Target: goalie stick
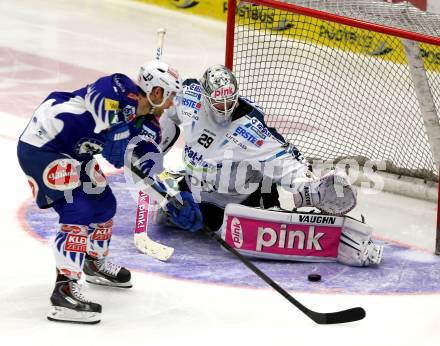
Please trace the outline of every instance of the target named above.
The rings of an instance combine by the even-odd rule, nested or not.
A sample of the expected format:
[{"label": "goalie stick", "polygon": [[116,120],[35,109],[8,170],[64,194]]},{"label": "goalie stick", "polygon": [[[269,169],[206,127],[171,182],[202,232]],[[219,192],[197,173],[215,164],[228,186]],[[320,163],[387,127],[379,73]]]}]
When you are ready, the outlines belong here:
[{"label": "goalie stick", "polygon": [[[270,286],[317,324],[339,324],[357,321],[363,319],[366,315],[365,309],[357,307],[335,312],[325,313],[316,312],[306,307],[293,297],[285,290],[257,267],[233,248],[216,233],[205,226],[203,232],[219,243],[224,248],[235,256],[245,265]],[[157,187],[156,182],[152,179],[148,177],[144,177],[143,180],[147,184],[147,188],[154,189],[156,193],[160,194],[166,201],[171,202],[171,201],[177,206],[181,205],[177,199],[161,189]],[[144,175],[135,167],[132,167],[132,171],[141,177]]]},{"label": "goalie stick", "polygon": [[[150,198],[147,194],[141,191],[139,193],[136,217],[136,226],[134,236],[134,243],[136,248],[142,253],[162,261],[167,261],[172,255],[174,251],[174,248],[163,245],[154,241],[149,237],[147,232],[148,226],[148,218]],[[160,60],[163,51],[164,37],[167,31],[163,28],[157,29],[158,40],[155,59]]]}]

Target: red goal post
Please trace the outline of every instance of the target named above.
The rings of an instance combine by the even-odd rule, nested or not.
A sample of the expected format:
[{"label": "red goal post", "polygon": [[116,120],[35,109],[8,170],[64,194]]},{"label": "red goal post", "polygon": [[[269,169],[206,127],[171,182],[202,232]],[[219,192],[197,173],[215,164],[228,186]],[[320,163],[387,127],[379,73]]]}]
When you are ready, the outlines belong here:
[{"label": "red goal post", "polygon": [[[243,1],[229,0],[225,64],[235,72],[243,95],[257,101],[265,111],[268,124],[275,127],[313,162],[337,163],[360,169],[358,181],[372,181],[365,172],[367,167],[385,180],[384,190],[432,200],[439,200],[440,127],[439,123],[440,97],[440,15],[426,13],[406,4],[392,4],[377,0],[343,0],[332,2],[321,0],[292,0],[288,2],[269,0],[257,0]],[[437,211],[436,254],[440,254],[440,217]]]}]

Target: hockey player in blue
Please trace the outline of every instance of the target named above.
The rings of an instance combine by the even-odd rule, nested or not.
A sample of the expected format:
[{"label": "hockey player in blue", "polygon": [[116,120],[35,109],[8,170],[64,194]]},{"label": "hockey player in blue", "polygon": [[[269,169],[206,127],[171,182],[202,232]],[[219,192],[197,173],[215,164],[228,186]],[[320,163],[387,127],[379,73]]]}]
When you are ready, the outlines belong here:
[{"label": "hockey player in blue", "polygon": [[[52,308],[47,317],[51,320],[85,323],[96,323],[100,321],[101,305],[91,302],[83,295],[77,282],[83,270],[89,283],[129,288],[131,276],[129,270],[110,261],[107,256],[112,232],[112,219],[116,211],[116,200],[93,155],[101,153],[103,157],[117,168],[124,166],[124,156],[129,140],[138,135],[145,139],[134,150],[139,158],[156,146],[148,146],[148,140],[160,142],[160,126],[154,115],[171,106],[175,94],[181,91],[181,81],[177,71],[164,62],[154,61],[141,66],[137,83],[122,74],[114,74],[100,78],[95,82],[73,92],[52,92],[35,111],[28,125],[20,137],[17,150],[19,162],[27,177],[37,204],[41,208],[53,208],[59,215],[59,226],[53,246],[57,272],[55,288],[51,297]],[[147,177],[151,168],[147,163],[138,167]]]}]

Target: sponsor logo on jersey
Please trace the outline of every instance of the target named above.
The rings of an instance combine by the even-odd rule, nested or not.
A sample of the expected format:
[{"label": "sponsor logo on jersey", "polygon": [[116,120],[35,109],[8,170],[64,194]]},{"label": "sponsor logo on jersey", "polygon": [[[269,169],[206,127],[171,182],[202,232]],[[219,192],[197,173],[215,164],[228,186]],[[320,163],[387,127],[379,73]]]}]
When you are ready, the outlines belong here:
[{"label": "sponsor logo on jersey", "polygon": [[182,110],[182,114],[188,117],[189,118],[193,118],[197,120],[199,119],[197,115],[196,117],[192,111],[190,111]]},{"label": "sponsor logo on jersey", "polygon": [[95,139],[83,138],[76,145],[74,151],[77,155],[94,155],[99,153],[102,152],[103,148],[103,143]]},{"label": "sponsor logo on jersey", "polygon": [[335,224],[336,218],[337,217],[326,216],[306,215],[299,215],[299,222],[306,223],[310,223],[329,224]]},{"label": "sponsor logo on jersey", "polygon": [[122,113],[126,122],[129,122],[133,120],[136,116],[136,108],[132,105],[127,105],[123,108]]},{"label": "sponsor logo on jersey", "polygon": [[185,145],[184,152],[186,157],[189,158],[190,163],[194,165],[196,165],[200,164],[203,160],[203,155],[193,150],[191,146]]},{"label": "sponsor logo on jersey", "polygon": [[249,142],[253,144],[258,147],[261,147],[264,143],[263,139],[259,138],[255,135],[248,131],[244,128],[240,126],[238,126],[235,131],[233,135],[234,136],[240,136],[247,140]]},{"label": "sponsor logo on jersey", "polygon": [[148,127],[149,126],[144,125],[141,130],[140,133],[140,135],[145,136],[155,141],[157,137],[157,133]]},{"label": "sponsor logo on jersey", "polygon": [[229,142],[231,142],[243,149],[246,150],[247,150],[247,146],[243,143],[241,142],[235,137],[229,133],[225,133],[227,134],[225,136],[227,140],[224,141],[221,145],[221,147],[225,145]]},{"label": "sponsor logo on jersey", "polygon": [[271,136],[271,134],[267,127],[262,124],[258,119],[254,118],[252,118],[250,123],[247,123],[245,126],[254,132],[263,139],[270,138]]},{"label": "sponsor logo on jersey", "polygon": [[199,109],[201,108],[201,103],[196,101],[189,98],[184,97],[183,99],[182,97],[181,103],[183,106],[198,110]]},{"label": "sponsor logo on jersey", "polygon": [[108,98],[105,98],[104,101],[104,109],[107,111],[115,111],[119,110],[119,101]]},{"label": "sponsor logo on jersey", "polygon": [[236,248],[241,248],[243,244],[243,232],[240,221],[239,219],[234,217],[231,222],[230,230],[231,234],[232,240]]},{"label": "sponsor logo on jersey", "polygon": [[65,159],[57,159],[59,160],[52,161],[45,169],[43,173],[43,180],[46,185],[50,188],[57,190],[68,190],[73,189],[81,185],[79,174],[76,165],[78,164],[75,160]]},{"label": "sponsor logo on jersey", "polygon": [[[203,161],[203,155],[195,151],[190,147],[187,145],[185,145],[184,152],[185,155],[184,160],[185,164],[200,167],[204,170],[205,169],[210,169],[215,170],[219,169],[223,167],[223,163],[219,163],[209,162]],[[195,167],[191,167],[191,169],[196,169]]]},{"label": "sponsor logo on jersey", "polygon": [[201,87],[200,85],[196,83],[193,83],[189,85],[186,89],[186,90],[190,90],[196,92],[200,94],[202,91]]},{"label": "sponsor logo on jersey", "polygon": [[185,96],[189,96],[188,97],[196,99],[198,102],[201,98],[201,94],[197,92],[189,90],[186,90],[185,92]]},{"label": "sponsor logo on jersey", "polygon": [[94,159],[90,164],[90,170],[88,174],[93,184],[98,187],[103,187],[107,186],[107,182],[106,178],[99,165]]}]

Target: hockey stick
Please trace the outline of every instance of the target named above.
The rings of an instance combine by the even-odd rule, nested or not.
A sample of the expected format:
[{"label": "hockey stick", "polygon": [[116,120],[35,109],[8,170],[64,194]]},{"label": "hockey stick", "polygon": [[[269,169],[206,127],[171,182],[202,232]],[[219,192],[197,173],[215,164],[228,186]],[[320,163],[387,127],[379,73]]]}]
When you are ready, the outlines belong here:
[{"label": "hockey stick", "polygon": [[[296,307],[317,324],[337,324],[357,321],[362,319],[367,315],[364,309],[360,307],[353,308],[336,312],[326,313],[315,312],[315,311],[309,309],[294,298],[285,290],[246,258],[233,248],[216,233],[205,226],[202,231],[208,235],[236,257],[259,277]],[[156,183],[151,178],[147,177],[143,179],[149,187],[153,189],[163,197],[167,202],[173,202],[176,206],[181,205],[179,201],[162,190],[157,188]],[[135,166],[132,170],[141,177],[143,176]]]},{"label": "hockey stick", "polygon": [[311,319],[318,324],[337,324],[357,321],[362,319],[367,315],[364,309],[360,307],[353,308],[336,312],[326,313],[315,312],[306,307],[293,297],[285,290],[251,262],[232,247],[215,232],[205,227],[203,230],[205,234],[207,234],[213,239],[217,241],[223,247],[235,256],[245,265],[270,286],[274,289]]},{"label": "hockey stick", "polygon": [[[134,236],[134,243],[136,248],[142,253],[162,261],[167,261],[172,255],[174,251],[174,248],[166,246],[152,240],[148,235],[147,230],[148,226],[149,208],[150,199],[149,196],[141,191],[139,193],[136,220],[136,226]],[[161,28],[157,30],[158,40],[155,59],[160,60],[163,51],[164,37],[166,33],[165,29]]]},{"label": "hockey stick", "polygon": [[152,240],[148,235],[147,231],[148,225],[149,212],[149,208],[150,199],[147,193],[139,192],[136,220],[136,226],[134,236],[134,242],[135,246],[140,252],[157,259],[163,261],[167,261],[172,255],[174,251],[174,248],[166,246]]},{"label": "hockey stick", "polygon": [[160,28],[157,30],[158,40],[156,52],[156,60],[160,60],[162,56],[163,52],[164,37],[166,33],[166,29],[162,28]]}]

